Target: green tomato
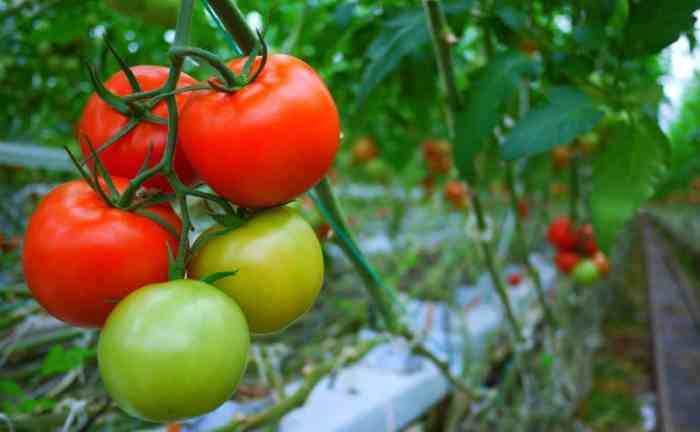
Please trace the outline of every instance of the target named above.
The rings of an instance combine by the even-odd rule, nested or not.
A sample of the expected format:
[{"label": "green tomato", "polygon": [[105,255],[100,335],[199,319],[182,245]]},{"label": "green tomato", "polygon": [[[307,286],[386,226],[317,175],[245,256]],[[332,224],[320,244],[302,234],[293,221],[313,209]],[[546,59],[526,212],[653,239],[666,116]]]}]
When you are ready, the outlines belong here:
[{"label": "green tomato", "polygon": [[369,179],[378,182],[384,182],[388,180],[391,176],[391,169],[385,162],[380,159],[375,158],[366,163],[364,167],[366,173]]},{"label": "green tomato", "polygon": [[575,282],[580,285],[588,285],[592,284],[600,279],[600,273],[596,265],[592,260],[586,259],[577,264],[572,273],[572,277]]},{"label": "green tomato", "polygon": [[324,272],[322,251],[314,231],[298,212],[288,207],[280,207],[257,214],[243,226],[223,235],[213,237],[198,250],[192,260],[190,270],[193,277],[201,278],[214,273],[237,270],[237,275],[219,280],[213,284],[234,298],[245,314],[251,331],[255,333],[270,333],[284,329],[308,310],[314,303],[322,286]]},{"label": "green tomato", "polygon": [[250,343],[250,336],[245,319],[239,307],[232,299],[206,283],[192,280],[180,280],[148,285],[133,292],[120,302],[109,316],[99,338],[98,351],[99,369],[107,391],[119,407],[131,415],[147,420],[159,422],[174,421],[204,414],[213,410],[230,398],[244,372]]}]

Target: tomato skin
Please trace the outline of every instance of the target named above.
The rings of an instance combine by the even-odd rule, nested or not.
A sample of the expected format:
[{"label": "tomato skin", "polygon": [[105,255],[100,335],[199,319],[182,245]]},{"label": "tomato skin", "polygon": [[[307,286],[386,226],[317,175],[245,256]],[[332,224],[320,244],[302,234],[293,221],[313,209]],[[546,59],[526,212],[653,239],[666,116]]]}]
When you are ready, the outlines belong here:
[{"label": "tomato skin", "polygon": [[[218,193],[235,204],[249,208],[261,208],[275,206],[290,201],[317,183],[331,168],[338,148],[340,133],[340,120],[334,100],[323,82],[312,68],[297,58],[280,54],[269,55],[267,65],[255,82],[232,94],[211,91],[194,94],[182,110],[180,132],[184,151],[198,175]],[[231,61],[229,67],[236,72],[240,72],[247,58]],[[256,70],[261,59],[257,57],[251,70]]]},{"label": "tomato skin", "polygon": [[[100,159],[111,175],[129,178],[134,178],[142,166],[148,153],[149,146],[154,145],[149,166],[154,166],[161,160],[167,143],[167,126],[145,122],[141,122],[125,136],[121,138],[100,154]],[[128,123],[129,118],[114,110],[93,92],[86,105],[79,121],[77,135],[81,144],[82,153],[86,157],[90,155],[90,143],[96,150]],[[158,66],[140,65],[131,68],[143,91],[154,90],[161,87],[168,79],[169,68]],[[184,184],[191,184],[195,179],[194,171],[178,147],[174,157],[175,171]],[[104,85],[115,94],[123,96],[133,93],[127,78],[123,71],[118,71]],[[144,187],[168,191],[172,190],[165,177],[160,174],[146,181]],[[166,102],[162,101],[150,111],[159,117],[167,118],[168,112]],[[194,79],[183,73],[179,78],[178,88],[196,83]],[[176,95],[177,106],[179,110],[192,93],[187,92]]]},{"label": "tomato skin", "polygon": [[586,259],[577,264],[572,273],[572,277],[575,282],[580,285],[589,285],[599,280],[600,276],[598,269],[592,260]]},{"label": "tomato skin", "polygon": [[468,199],[469,197],[467,187],[465,183],[458,181],[454,180],[446,183],[444,191],[444,198],[451,204],[453,208],[458,209],[462,209],[467,208],[469,203]]},{"label": "tomato skin", "polygon": [[560,217],[552,222],[549,227],[547,235],[550,242],[553,246],[560,250],[568,251],[572,251],[576,248],[578,240],[573,224],[569,218],[565,217]]},{"label": "tomato skin", "polygon": [[314,231],[298,212],[288,207],[280,207],[265,211],[252,218],[243,226],[224,235],[212,238],[196,252],[190,264],[190,274],[197,279],[217,272],[238,270],[237,275],[219,280],[213,284],[228,294],[242,307],[252,333],[269,333],[282,330],[306,312],[313,304],[323,284],[324,269],[321,247]]},{"label": "tomato skin", "polygon": [[[168,244],[172,251],[177,251],[177,239],[163,227],[144,216],[108,207],[84,180],[63,183],[47,194],[31,217],[25,238],[23,264],[27,285],[38,302],[54,316],[73,325],[85,327],[101,327],[117,301],[136,289],[147,284],[168,280]],[[179,219],[168,205],[160,205],[147,209],[169,222],[178,232],[181,227]],[[116,177],[112,178],[117,188],[123,190],[127,184],[127,180]]]},{"label": "tomato skin", "polygon": [[555,263],[558,269],[562,272],[566,274],[570,274],[577,265],[581,259],[579,255],[575,253],[565,251],[561,251],[557,253],[555,259]]},{"label": "tomato skin", "polygon": [[589,256],[593,256],[599,249],[594,236],[593,229],[591,224],[583,224],[579,229],[577,235],[578,236],[577,243],[577,249],[581,252]]},{"label": "tomato skin", "polygon": [[232,299],[206,283],[192,280],[177,280],[146,286],[130,294],[111,313],[100,335],[98,346],[98,361],[101,376],[108,392],[118,406],[133,416],[152,421],[163,422],[183,419],[204,414],[213,410],[226,401],[234,391],[244,372],[250,343],[250,337],[245,319],[239,307]]}]

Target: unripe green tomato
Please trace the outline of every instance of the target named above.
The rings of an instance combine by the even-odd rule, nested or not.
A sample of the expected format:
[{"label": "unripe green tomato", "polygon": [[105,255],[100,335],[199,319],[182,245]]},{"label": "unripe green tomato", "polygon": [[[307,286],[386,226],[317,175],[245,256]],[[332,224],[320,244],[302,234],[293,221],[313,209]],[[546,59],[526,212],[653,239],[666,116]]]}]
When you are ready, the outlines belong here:
[{"label": "unripe green tomato", "polygon": [[580,285],[590,285],[594,283],[600,279],[600,273],[597,267],[593,261],[589,259],[586,259],[577,264],[572,273],[572,277],[575,282]]},{"label": "unripe green tomato", "polygon": [[237,275],[217,280],[214,285],[235,299],[245,314],[250,330],[255,333],[269,333],[282,330],[302,315],[314,304],[323,283],[324,267],[321,247],[315,233],[299,212],[288,207],[279,207],[264,211],[253,217],[242,226],[226,234],[213,237],[197,250],[191,262],[190,270],[191,276],[198,279],[217,272],[237,271]]},{"label": "unripe green tomato", "polygon": [[364,165],[364,169],[369,179],[378,182],[384,182],[390,179],[391,173],[391,169],[385,162],[378,158],[374,158],[368,162]]},{"label": "unripe green tomato", "polygon": [[120,302],[110,314],[100,335],[98,346],[99,369],[107,391],[118,406],[131,415],[150,421],[163,422],[179,420],[204,414],[213,410],[230,398],[244,372],[250,343],[250,336],[245,319],[238,305],[229,297],[206,283],[192,280],[179,280],[145,286],[133,292]]}]

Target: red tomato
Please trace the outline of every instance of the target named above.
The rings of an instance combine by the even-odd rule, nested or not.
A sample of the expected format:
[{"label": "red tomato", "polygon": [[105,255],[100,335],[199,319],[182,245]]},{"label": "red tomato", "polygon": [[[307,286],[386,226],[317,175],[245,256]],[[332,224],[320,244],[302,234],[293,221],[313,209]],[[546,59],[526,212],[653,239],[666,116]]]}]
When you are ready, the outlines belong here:
[{"label": "red tomato", "polygon": [[579,262],[581,258],[578,254],[571,252],[561,251],[557,253],[555,259],[555,263],[558,269],[562,272],[567,274],[571,273],[573,269]]},{"label": "red tomato", "polygon": [[522,198],[518,200],[517,205],[517,209],[518,215],[521,220],[525,220],[528,219],[529,215],[529,206],[527,201],[523,198]]},{"label": "red tomato", "polygon": [[445,199],[450,202],[453,207],[457,209],[465,209],[468,205],[468,193],[466,185],[462,182],[454,180],[448,182],[445,184],[444,195]]},{"label": "red tomato", "polygon": [[374,140],[370,137],[361,137],[355,141],[352,150],[352,160],[354,164],[362,164],[370,161],[376,158],[378,151]]},{"label": "red tomato", "polygon": [[551,152],[553,164],[556,169],[562,169],[567,168],[571,164],[571,160],[573,156],[572,152],[568,146],[563,145],[554,147]]},{"label": "red tomato", "polygon": [[518,273],[513,273],[508,276],[508,283],[512,286],[519,286],[522,281],[522,275]]},{"label": "red tomato", "polygon": [[[62,184],[47,194],[31,217],[25,238],[23,264],[27,285],[38,302],[56,317],[73,325],[88,327],[100,327],[118,301],[133,291],[145,285],[168,280],[168,245],[173,252],[177,250],[177,239],[159,224],[144,216],[109,207],[85,181],[79,180]],[[147,209],[169,223],[178,231],[181,227],[180,221],[168,204]],[[128,180],[114,177],[115,186],[121,191],[127,186]]]},{"label": "red tomato", "polygon": [[551,244],[558,249],[561,250],[571,251],[575,249],[577,245],[577,240],[576,232],[569,218],[565,217],[560,217],[551,223],[548,229],[548,238]]},{"label": "red tomato", "polygon": [[605,275],[609,273],[610,267],[609,261],[606,255],[601,251],[595,253],[592,259],[593,263],[596,267],[601,275]]},{"label": "red tomato", "polygon": [[577,249],[581,252],[589,256],[594,255],[599,249],[594,237],[592,225],[590,224],[583,224],[579,229],[577,235]]},{"label": "red tomato", "polygon": [[[111,175],[129,178],[133,178],[142,166],[148,153],[149,146],[153,146],[149,166],[156,165],[162,157],[167,143],[167,126],[145,122],[141,122],[125,136],[118,140],[100,154],[100,159]],[[88,142],[96,149],[106,142],[129,122],[129,118],[114,110],[93,92],[83,111],[78,127],[78,136],[83,154],[86,158],[90,153]],[[161,87],[167,80],[169,69],[165,67],[142,65],[131,68],[143,91],[154,90]],[[125,74],[119,70],[104,85],[115,94],[123,96],[133,93],[132,89]],[[174,161],[176,173],[185,184],[191,184],[195,178],[194,173],[189,163],[180,151],[176,151]],[[144,187],[155,188],[166,191],[172,190],[164,176],[158,175],[146,181]],[[160,117],[167,118],[168,112],[166,101],[160,101],[151,112]],[[194,79],[185,74],[181,74],[177,87],[187,86],[195,83]],[[192,93],[186,92],[175,96],[179,110]]]},{"label": "red tomato", "polygon": [[[323,82],[313,69],[297,58],[280,54],[270,55],[264,70],[255,82],[232,94],[213,91],[196,93],[189,100],[182,112],[180,134],[184,150],[198,175],[218,193],[237,205],[250,208],[270,207],[288,202],[317,183],[331,167],[337,151],[340,134],[339,117],[334,100]],[[240,72],[247,58],[243,58],[230,62],[229,67],[236,72]],[[251,69],[255,71],[261,61],[258,57]]]}]

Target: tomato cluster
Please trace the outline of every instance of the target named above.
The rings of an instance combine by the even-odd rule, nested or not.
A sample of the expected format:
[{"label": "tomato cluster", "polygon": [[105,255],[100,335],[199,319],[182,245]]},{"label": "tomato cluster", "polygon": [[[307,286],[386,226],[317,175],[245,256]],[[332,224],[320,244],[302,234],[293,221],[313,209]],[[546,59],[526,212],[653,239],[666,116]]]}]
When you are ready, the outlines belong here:
[{"label": "tomato cluster", "polygon": [[560,271],[571,276],[578,284],[587,285],[593,283],[609,272],[609,263],[605,254],[599,250],[591,225],[586,223],[577,228],[569,218],[561,217],[550,223],[547,233],[548,240],[556,249],[555,264]]},{"label": "tomato cluster", "polygon": [[[323,255],[315,232],[297,210],[286,204],[316,184],[328,172],[334,160],[340,137],[339,115],[332,97],[314,70],[297,58],[272,54],[256,80],[235,91],[178,92],[175,105],[181,118],[171,166],[145,181],[129,203],[121,202],[134,179],[150,166],[159,166],[168,145],[168,127],[155,120],[169,115],[165,102],[157,99],[141,113],[125,112],[94,93],[85,106],[77,130],[85,160],[93,175],[60,185],[46,195],[30,219],[23,252],[23,265],[28,287],[39,303],[52,315],[72,325],[102,328],[98,349],[99,367],[107,390],[118,405],[131,414],[151,421],[168,421],[199,415],[215,408],[231,396],[245,368],[251,333],[272,333],[286,328],[312,306],[322,287],[324,275]],[[203,181],[223,199],[235,206],[235,224],[222,219],[189,247],[181,219],[164,199],[199,180]],[[129,75],[121,71],[108,80],[104,87],[116,97],[157,90],[168,80],[169,69],[157,66],[135,66]],[[168,280],[176,262],[185,263],[187,279]],[[182,73],[176,86],[203,85]],[[240,74],[246,59],[230,62],[229,69]]]}]

